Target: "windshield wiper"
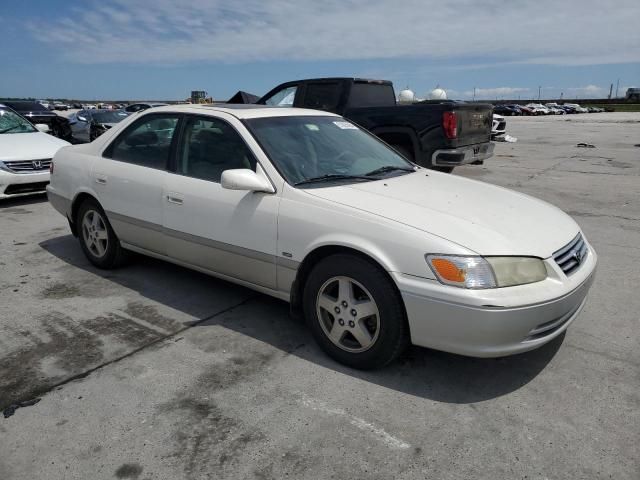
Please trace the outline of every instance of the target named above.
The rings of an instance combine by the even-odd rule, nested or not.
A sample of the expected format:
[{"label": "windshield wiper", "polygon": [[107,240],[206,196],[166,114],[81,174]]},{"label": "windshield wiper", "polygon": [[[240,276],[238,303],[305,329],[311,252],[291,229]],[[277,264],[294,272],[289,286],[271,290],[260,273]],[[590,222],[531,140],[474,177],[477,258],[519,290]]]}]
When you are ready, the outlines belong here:
[{"label": "windshield wiper", "polygon": [[369,172],[364,175],[368,176],[372,176],[393,171],[400,171],[413,172],[416,170],[411,167],[407,167],[395,166],[387,165],[374,170]]},{"label": "windshield wiper", "polygon": [[327,174],[324,175],[307,179],[294,183],[294,186],[297,186],[306,184],[319,183],[327,181],[336,180],[351,180],[349,179],[366,180],[370,181],[374,179],[367,176],[363,176],[340,174]]},{"label": "windshield wiper", "polygon": [[16,125],[12,127],[11,127],[1,130],[0,129],[0,134],[5,133],[9,131],[13,130],[20,127],[20,125]]}]

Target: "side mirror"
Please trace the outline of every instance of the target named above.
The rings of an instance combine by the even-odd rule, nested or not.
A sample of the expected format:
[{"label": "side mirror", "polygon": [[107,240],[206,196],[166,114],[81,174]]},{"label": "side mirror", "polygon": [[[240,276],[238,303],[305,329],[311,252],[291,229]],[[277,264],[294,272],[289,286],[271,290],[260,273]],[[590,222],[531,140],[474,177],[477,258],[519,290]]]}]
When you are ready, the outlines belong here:
[{"label": "side mirror", "polygon": [[41,132],[45,133],[49,133],[50,131],[50,129],[48,125],[39,123],[40,124],[35,124],[35,128]]},{"label": "side mirror", "polygon": [[233,169],[223,171],[221,178],[221,184],[223,188],[233,190],[238,190],[259,192],[274,193],[275,191],[269,181],[252,170],[248,169]]}]

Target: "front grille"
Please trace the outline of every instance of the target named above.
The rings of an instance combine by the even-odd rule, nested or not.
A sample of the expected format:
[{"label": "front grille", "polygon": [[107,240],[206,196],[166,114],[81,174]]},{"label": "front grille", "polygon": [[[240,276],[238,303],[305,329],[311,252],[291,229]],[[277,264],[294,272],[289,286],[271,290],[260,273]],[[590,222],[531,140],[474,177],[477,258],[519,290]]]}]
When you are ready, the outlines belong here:
[{"label": "front grille", "polygon": [[9,195],[27,193],[38,192],[42,192],[46,190],[46,186],[50,183],[48,182],[38,182],[34,183],[16,184],[7,186],[3,194]]},{"label": "front grille", "polygon": [[588,248],[580,232],[570,243],[553,254],[554,259],[558,265],[566,275],[569,275],[576,271],[586,258],[588,254]]},{"label": "front grille", "polygon": [[28,173],[39,172],[49,170],[51,163],[51,158],[47,159],[26,160],[14,161],[4,161],[3,163],[12,171],[16,173]]},{"label": "front grille", "polygon": [[505,130],[506,128],[506,123],[504,120],[503,122],[499,122],[497,129],[500,130]]}]

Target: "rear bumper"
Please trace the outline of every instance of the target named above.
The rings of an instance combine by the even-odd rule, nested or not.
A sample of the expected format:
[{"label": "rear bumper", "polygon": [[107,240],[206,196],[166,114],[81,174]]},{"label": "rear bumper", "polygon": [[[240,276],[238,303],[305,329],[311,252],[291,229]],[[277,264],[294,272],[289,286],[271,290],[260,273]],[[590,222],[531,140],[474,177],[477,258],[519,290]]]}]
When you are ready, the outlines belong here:
[{"label": "rear bumper", "polygon": [[437,166],[457,166],[482,161],[493,156],[494,144],[490,142],[466,146],[453,149],[446,149],[436,150],[432,156],[432,165]]},{"label": "rear bumper", "polygon": [[0,198],[9,198],[18,195],[34,193],[43,193],[50,179],[50,175],[49,171],[36,172],[32,173],[11,173],[0,170]]}]

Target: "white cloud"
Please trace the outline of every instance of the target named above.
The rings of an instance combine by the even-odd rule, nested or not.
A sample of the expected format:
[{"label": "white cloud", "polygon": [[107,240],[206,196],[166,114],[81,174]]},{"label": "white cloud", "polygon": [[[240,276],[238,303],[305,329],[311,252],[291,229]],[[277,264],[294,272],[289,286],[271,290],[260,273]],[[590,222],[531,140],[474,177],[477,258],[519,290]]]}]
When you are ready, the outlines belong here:
[{"label": "white cloud", "polygon": [[379,59],[405,57],[436,59],[492,58],[507,63],[565,64],[570,65],[639,62],[637,19],[640,15],[640,4],[635,0],[617,0],[615,8],[603,8],[602,0],[539,0],[535,2],[487,0],[480,9],[473,0],[406,0],[401,3],[381,0],[247,0],[240,2],[217,0],[192,0],[185,2],[170,0],[114,0],[105,6],[103,1],[92,0],[76,5],[71,16],[30,25],[33,36],[49,44],[47,48],[68,60],[81,63],[155,63],[212,62],[243,63],[251,61]]},{"label": "white cloud", "polygon": [[608,95],[608,89],[591,84],[583,87],[571,87],[566,89],[568,93],[572,96],[587,97],[603,97]]}]

